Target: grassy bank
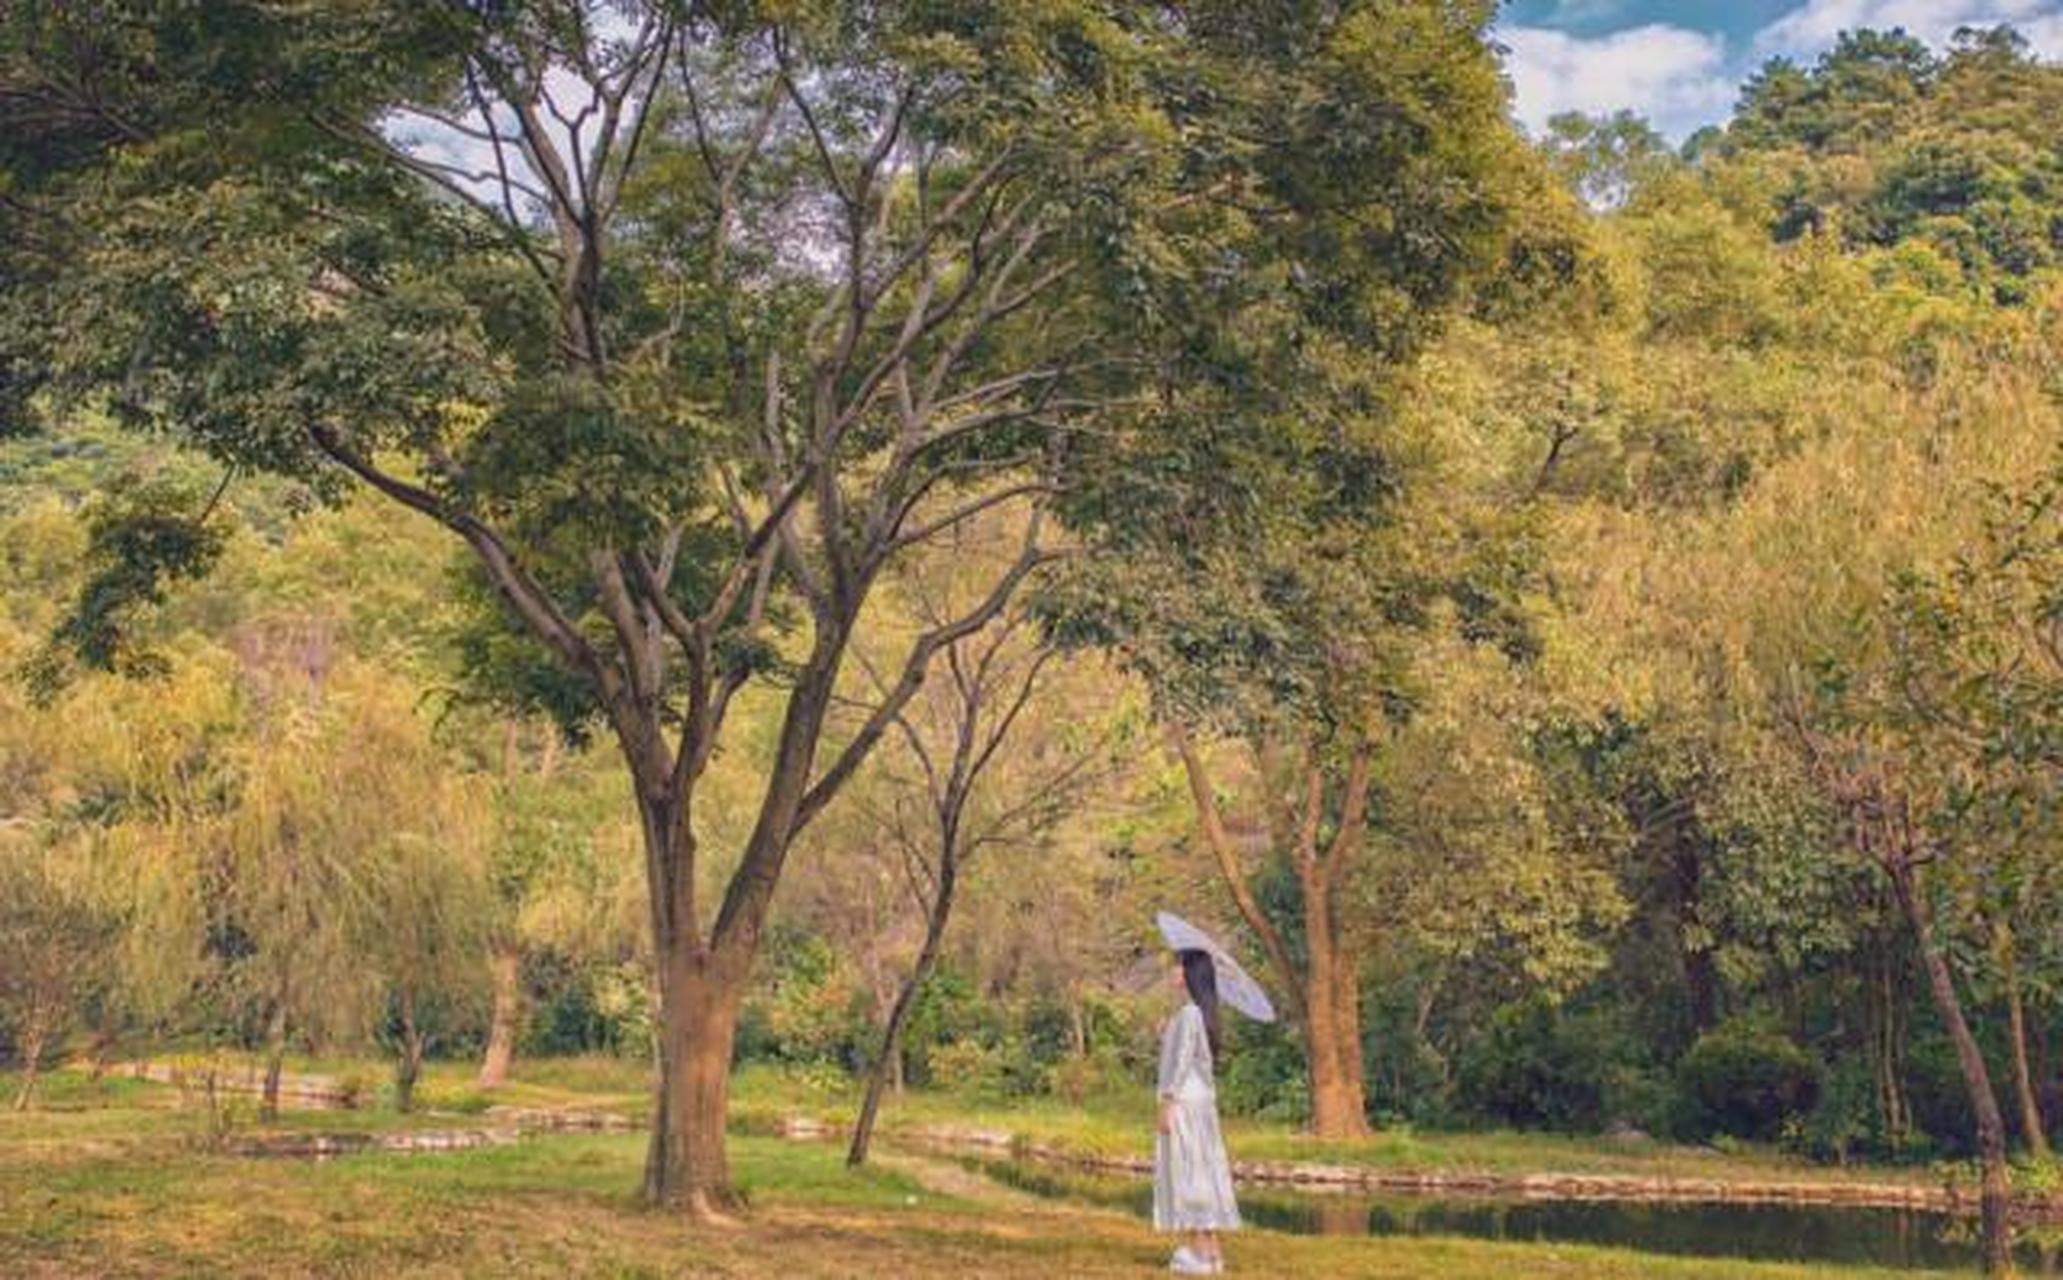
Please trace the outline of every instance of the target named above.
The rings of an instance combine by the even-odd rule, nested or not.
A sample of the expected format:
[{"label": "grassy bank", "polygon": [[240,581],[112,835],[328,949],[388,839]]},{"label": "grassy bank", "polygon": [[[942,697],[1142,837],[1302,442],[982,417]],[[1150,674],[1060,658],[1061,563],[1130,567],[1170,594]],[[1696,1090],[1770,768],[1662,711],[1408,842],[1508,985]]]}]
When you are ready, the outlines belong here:
[{"label": "grassy bank", "polygon": [[[531,1137],[511,1146],[429,1155],[366,1154],[322,1162],[250,1159],[207,1153],[194,1143],[193,1111],[166,1104],[177,1090],[122,1081],[92,1085],[59,1076],[45,1111],[0,1114],[0,1274],[12,1276],[373,1275],[1088,1277],[1164,1275],[1165,1243],[1125,1213],[1025,1198],[935,1162],[905,1157],[859,1174],[844,1170],[835,1146],[742,1135],[733,1139],[734,1162],[749,1205],[738,1227],[695,1229],[634,1202],[643,1142],[637,1134]],[[1919,1274],[1675,1259],[1618,1250],[1430,1238],[1324,1239],[1253,1231],[1232,1242],[1234,1270],[1265,1276],[1626,1278],[1778,1280],[1782,1277],[1864,1277]],[[771,1084],[746,1081],[746,1104],[764,1103]],[[376,1111],[352,1119],[384,1122]]]},{"label": "grassy bank", "polygon": [[[1280,1124],[1227,1116],[1224,1131],[1236,1159],[1358,1165],[1402,1170],[1507,1173],[1612,1174],[1651,1177],[1801,1181],[1940,1182],[1945,1171],[1921,1166],[1855,1165],[1845,1168],[1817,1163],[1770,1148],[1743,1144],[1725,1150],[1638,1138],[1630,1140],[1514,1131],[1422,1132],[1394,1128],[1352,1141],[1323,1141]],[[1004,1130],[1063,1148],[1098,1154],[1150,1154],[1154,1121],[1151,1097],[1144,1088],[1134,1093],[1093,1096],[1074,1104],[1052,1098],[986,1099],[915,1090],[885,1103],[880,1123],[891,1132],[939,1126]],[[757,1068],[740,1073],[733,1086],[733,1123],[768,1131],[783,1117],[800,1115],[842,1128],[858,1111],[855,1089]]]},{"label": "grassy bank", "polygon": [[[1235,1117],[1225,1118],[1227,1141],[1237,1159],[1261,1161],[1299,1161],[1411,1171],[1608,1175],[1667,1178],[1938,1184],[1961,1171],[1935,1166],[1860,1164],[1833,1167],[1751,1143],[1718,1148],[1661,1141],[1509,1131],[1415,1131],[1396,1127],[1353,1141],[1321,1141],[1285,1125]],[[417,1090],[418,1107],[428,1114],[403,1118],[392,1111],[388,1064],[360,1059],[289,1059],[288,1071],[353,1082],[367,1105],[351,1112],[353,1128],[449,1125],[451,1115],[479,1114],[491,1106],[610,1111],[642,1121],[650,1111],[649,1076],[644,1064],[619,1058],[573,1057],[520,1062],[512,1080],[492,1093],[476,1089],[469,1062],[429,1062]],[[1150,1154],[1153,1123],[1152,1100],[1144,1090],[1093,1095],[1074,1103],[1051,1097],[1002,1099],[919,1089],[886,1100],[880,1122],[885,1133],[911,1132],[940,1127],[1005,1131],[1064,1149],[1101,1155]],[[767,1135],[798,1116],[843,1130],[858,1113],[859,1090],[835,1075],[785,1071],[755,1064],[734,1075],[730,1107],[734,1130]],[[133,1105],[176,1106],[178,1091],[123,1079],[102,1082]],[[58,1071],[38,1087],[47,1108],[64,1109],[86,1084],[77,1071]],[[285,1127],[337,1127],[336,1113],[288,1108],[280,1122]],[[231,1123],[250,1124],[256,1103],[248,1096],[230,1097]],[[199,1067],[201,1056],[170,1054],[152,1060]],[[190,1111],[180,1122],[198,1131],[206,1118]]]}]

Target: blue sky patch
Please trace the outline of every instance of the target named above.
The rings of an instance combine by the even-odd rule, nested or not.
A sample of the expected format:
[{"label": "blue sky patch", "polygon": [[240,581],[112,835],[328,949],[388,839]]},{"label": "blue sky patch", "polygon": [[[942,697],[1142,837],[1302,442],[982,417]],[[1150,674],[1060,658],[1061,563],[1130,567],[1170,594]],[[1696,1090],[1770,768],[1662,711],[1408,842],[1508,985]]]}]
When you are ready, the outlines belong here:
[{"label": "blue sky patch", "polygon": [[2037,53],[2052,60],[2063,55],[2063,0],[1661,0],[1513,0],[1500,13],[1495,36],[1507,48],[1506,68],[1514,86],[1514,114],[1536,134],[1551,115],[1571,110],[1594,114],[1629,109],[1645,116],[1667,136],[1678,141],[1702,125],[1725,120],[1737,98],[1740,83],[1771,56],[1784,56],[1809,65],[1846,29],[1900,27],[1940,48],[1959,27],[2010,24],[2025,35]]}]

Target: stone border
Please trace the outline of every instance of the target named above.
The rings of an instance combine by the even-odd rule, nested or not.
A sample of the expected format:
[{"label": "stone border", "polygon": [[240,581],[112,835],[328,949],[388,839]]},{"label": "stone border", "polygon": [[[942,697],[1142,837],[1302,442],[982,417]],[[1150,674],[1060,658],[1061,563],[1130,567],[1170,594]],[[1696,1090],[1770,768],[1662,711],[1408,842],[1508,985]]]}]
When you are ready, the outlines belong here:
[{"label": "stone border", "polygon": [[[135,1079],[170,1085],[189,1091],[206,1091],[212,1073],[214,1086],[218,1091],[242,1094],[258,1094],[264,1091],[264,1072],[256,1067],[228,1066],[212,1071],[206,1066],[133,1061],[106,1065],[104,1076]],[[281,1072],[278,1090],[281,1100],[329,1108],[350,1109],[358,1102],[357,1092],[334,1077]]]},{"label": "stone border", "polygon": [[211,1148],[235,1156],[318,1159],[367,1152],[431,1153],[510,1145],[518,1141],[520,1133],[513,1129],[483,1129],[477,1130],[311,1133],[260,1133],[229,1137]]},{"label": "stone border", "polygon": [[639,1130],[643,1127],[630,1117],[620,1113],[588,1108],[549,1108],[499,1104],[487,1107],[484,1115],[508,1123],[524,1131],[565,1132],[626,1132]]}]

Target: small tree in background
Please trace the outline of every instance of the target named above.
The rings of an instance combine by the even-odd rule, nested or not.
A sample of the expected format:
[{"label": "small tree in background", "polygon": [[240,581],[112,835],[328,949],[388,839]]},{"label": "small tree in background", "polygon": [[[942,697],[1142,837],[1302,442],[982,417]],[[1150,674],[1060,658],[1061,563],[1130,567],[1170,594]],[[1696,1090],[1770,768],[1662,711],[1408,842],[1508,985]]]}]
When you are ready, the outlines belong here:
[{"label": "small tree in background", "polygon": [[[849,1166],[865,1163],[884,1091],[897,1071],[904,1029],[940,957],[961,881],[971,861],[989,847],[1015,848],[1021,856],[1036,856],[1044,837],[1066,817],[1070,806],[1094,780],[1103,745],[1082,733],[1074,741],[1053,718],[1051,669],[1059,651],[1041,639],[1035,619],[1015,608],[972,636],[960,638],[941,655],[942,671],[895,718],[902,750],[876,768],[888,776],[885,799],[876,809],[879,834],[891,847],[924,923],[921,942],[883,1026],[847,1154]],[[951,578],[982,549],[971,535],[950,561],[951,576],[936,569],[903,589],[923,625],[934,625],[957,608]]]},{"label": "small tree in background", "polygon": [[0,836],[0,1018],[9,1032],[23,1075],[12,1106],[18,1111],[29,1108],[42,1066],[80,1019],[89,1000],[108,982],[119,925],[95,899],[95,888],[66,873],[61,850],[42,849],[10,833]]}]

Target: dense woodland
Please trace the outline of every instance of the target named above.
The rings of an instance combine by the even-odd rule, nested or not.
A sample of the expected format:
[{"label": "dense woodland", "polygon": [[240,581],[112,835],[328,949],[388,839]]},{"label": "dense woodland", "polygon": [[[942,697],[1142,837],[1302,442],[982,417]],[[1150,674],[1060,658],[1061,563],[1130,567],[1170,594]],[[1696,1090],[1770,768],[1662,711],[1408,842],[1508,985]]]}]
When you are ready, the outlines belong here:
[{"label": "dense woodland", "polygon": [[[1508,1126],[1771,1142],[1831,1162],[2047,1153],[2063,1092],[2063,75],[2002,28],[1935,51],[1898,33],[1851,33],[1813,66],[1772,63],[1744,85],[1731,121],[1673,148],[1636,118],[1559,118],[1540,140],[1514,130],[1472,6],[1402,5],[1376,25],[1351,4],[1275,20],[1204,4],[1178,34],[1119,6],[1057,4],[849,19],[646,11],[641,29],[604,38],[550,5],[382,32],[350,5],[293,33],[173,15],[85,33],[29,4],[0,37],[0,394],[0,1052],[28,1069],[167,1052],[383,1053],[403,1101],[423,1056],[479,1058],[487,1087],[519,1056],[594,1051],[681,1064],[709,1051],[814,1077],[1005,1096],[1143,1089],[1160,1005],[1129,979],[1165,906],[1236,936],[1290,1017],[1238,1028],[1221,1079],[1226,1106],[1343,1135],[1378,1126]],[[522,81],[556,58],[593,83],[614,151],[569,154]],[[531,176],[470,172],[394,142],[415,128],[472,129]],[[721,1186],[721,1162],[675,1113],[676,1174],[647,1172],[655,1196]],[[171,73],[210,56],[221,101]],[[659,1097],[659,1111],[707,1103],[708,1080]],[[277,112],[251,114],[237,79],[261,82]]]}]

